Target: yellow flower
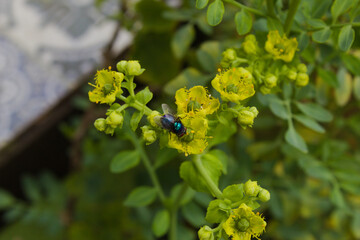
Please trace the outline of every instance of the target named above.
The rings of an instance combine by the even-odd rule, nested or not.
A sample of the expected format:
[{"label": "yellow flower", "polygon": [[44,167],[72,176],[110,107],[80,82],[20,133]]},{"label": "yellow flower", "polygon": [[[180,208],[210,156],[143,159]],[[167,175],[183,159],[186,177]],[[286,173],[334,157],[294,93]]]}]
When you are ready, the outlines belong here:
[{"label": "yellow flower", "polygon": [[254,86],[252,82],[253,78],[251,73],[244,68],[240,67],[239,68],[235,68],[227,70],[223,73],[217,75],[212,81],[212,85],[221,95],[224,100],[227,100],[232,102],[239,103],[239,101],[243,100],[252,96],[255,94]]},{"label": "yellow flower", "polygon": [[263,218],[259,215],[254,213],[251,208],[246,205],[247,204],[242,203],[238,209],[233,210],[230,216],[223,225],[223,229],[225,230],[226,234],[230,236],[232,240],[250,240],[252,236],[257,238],[265,229],[266,223]]},{"label": "yellow flower", "polygon": [[287,62],[291,62],[297,49],[298,43],[296,39],[296,38],[289,39],[284,35],[281,37],[278,31],[270,31],[268,35],[268,38],[265,44],[265,50],[271,54],[272,54],[274,59],[280,59]]},{"label": "yellow flower", "polygon": [[111,71],[109,67],[109,70],[105,69],[103,70],[97,71],[95,78],[95,85],[90,83],[88,84],[94,87],[96,88],[94,89],[88,93],[89,97],[89,99],[91,102],[112,104],[116,99],[116,95],[122,93],[121,84],[124,78],[123,74],[115,71]]},{"label": "yellow flower", "polygon": [[207,119],[200,117],[193,118],[189,117],[181,119],[182,122],[187,129],[187,134],[180,138],[176,134],[170,133],[169,136],[168,146],[172,148],[178,149],[179,151],[184,152],[187,157],[190,154],[198,154],[202,153],[208,144],[206,135],[208,127],[208,123]]},{"label": "yellow flower", "polygon": [[182,88],[177,91],[175,97],[178,108],[178,115],[181,117],[190,116],[188,117],[201,116],[205,116],[213,113],[219,108],[220,104],[218,99],[212,97],[203,86],[196,86],[188,90],[186,88]]}]

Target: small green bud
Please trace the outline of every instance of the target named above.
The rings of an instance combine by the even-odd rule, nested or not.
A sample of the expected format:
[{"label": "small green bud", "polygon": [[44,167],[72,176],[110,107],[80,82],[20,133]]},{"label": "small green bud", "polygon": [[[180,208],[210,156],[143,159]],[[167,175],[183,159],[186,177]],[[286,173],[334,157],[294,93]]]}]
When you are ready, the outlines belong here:
[{"label": "small green bud", "polygon": [[242,45],[242,46],[247,54],[251,54],[255,55],[257,53],[258,49],[258,45],[256,39],[257,38],[253,35],[251,34],[246,37],[245,36],[245,40]]},{"label": "small green bud", "polygon": [[114,128],[115,128],[119,126],[121,129],[123,122],[124,118],[123,118],[122,114],[115,111],[113,111],[106,119],[106,124],[111,125],[113,129]]},{"label": "small green bud", "polygon": [[117,70],[125,75],[127,74],[127,68],[128,62],[124,60],[123,60],[117,63]]},{"label": "small green bud", "polygon": [[271,74],[267,74],[264,80],[264,83],[267,88],[272,88],[276,86],[277,84],[277,77],[275,75]]},{"label": "small green bud", "polygon": [[260,87],[260,92],[265,95],[270,93],[271,91],[271,89],[263,85],[263,86]]},{"label": "small green bud", "polygon": [[257,117],[259,112],[256,107],[250,107],[249,111],[253,113],[255,118],[256,117]]},{"label": "small green bud", "polygon": [[258,112],[256,108],[254,107],[253,109],[245,108],[241,110],[240,111],[238,117],[238,123],[242,126],[244,127],[249,126],[251,127],[252,126],[254,122],[254,118],[257,116]]},{"label": "small green bud", "polygon": [[150,126],[146,126],[146,125],[142,127],[141,127],[143,135],[144,140],[145,140],[147,145],[148,145],[156,141],[157,137],[156,132],[153,130],[152,130]]},{"label": "small green bud", "polygon": [[249,220],[245,218],[241,218],[237,223],[237,227],[236,225],[237,229],[241,232],[244,232],[249,228],[250,224]]},{"label": "small green bud", "polygon": [[296,79],[296,85],[302,87],[307,85],[309,81],[309,76],[305,73],[299,73]]},{"label": "small green bud", "polygon": [[295,70],[291,69],[290,69],[287,74],[287,77],[291,80],[296,80],[297,76],[297,72]]},{"label": "small green bud", "polygon": [[145,70],[146,69],[142,69],[141,66],[138,61],[133,60],[131,61],[127,61],[123,60],[117,63],[117,67],[118,71],[124,74],[124,75],[137,76],[142,74]]},{"label": "small green bud", "polygon": [[213,240],[215,239],[214,236],[213,230],[208,226],[203,226],[203,228],[202,226],[198,232],[198,236],[200,240]]},{"label": "small green bud", "polygon": [[270,194],[268,190],[261,188],[258,195],[259,200],[263,202],[266,202],[270,200]]},{"label": "small green bud", "polygon": [[154,127],[160,127],[156,124],[155,119],[156,118],[158,118],[162,116],[162,114],[160,112],[156,111],[152,111],[150,115],[148,115],[147,119],[151,126]]},{"label": "small green bud", "polygon": [[105,130],[104,132],[107,134],[113,135],[115,130],[115,128],[111,127],[113,126],[108,125]]},{"label": "small green bud", "polygon": [[104,131],[106,127],[106,120],[103,118],[98,118],[94,123],[95,128],[99,131]]},{"label": "small green bud", "polygon": [[234,61],[237,57],[236,51],[235,50],[230,48],[231,49],[227,49],[222,53],[223,57],[223,60],[226,61]]},{"label": "small green bud", "polygon": [[247,196],[249,196],[256,197],[258,194],[260,190],[260,186],[257,183],[257,181],[253,181],[249,180],[244,184],[244,191]]},{"label": "small green bud", "polygon": [[297,65],[297,70],[302,73],[307,73],[307,66],[304,64],[302,63]]},{"label": "small green bud", "polygon": [[127,70],[128,75],[135,76],[141,75],[145,70],[146,69],[142,69],[141,66],[138,61],[128,61]]}]

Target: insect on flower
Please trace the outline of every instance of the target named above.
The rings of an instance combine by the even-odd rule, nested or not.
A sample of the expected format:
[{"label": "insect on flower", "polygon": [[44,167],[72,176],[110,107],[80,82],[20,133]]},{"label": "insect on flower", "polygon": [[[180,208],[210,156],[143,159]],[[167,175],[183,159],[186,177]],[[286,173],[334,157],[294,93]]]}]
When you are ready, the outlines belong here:
[{"label": "insect on flower", "polygon": [[186,128],[183,124],[180,119],[167,104],[162,104],[162,108],[164,113],[164,115],[160,116],[156,116],[154,119],[157,124],[162,128],[167,130],[175,134],[179,137],[181,137],[187,132]]}]

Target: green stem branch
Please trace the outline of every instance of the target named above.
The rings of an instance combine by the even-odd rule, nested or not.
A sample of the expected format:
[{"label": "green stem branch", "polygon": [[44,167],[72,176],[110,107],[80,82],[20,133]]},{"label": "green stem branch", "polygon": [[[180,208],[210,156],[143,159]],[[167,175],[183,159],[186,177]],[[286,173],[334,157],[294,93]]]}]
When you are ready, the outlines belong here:
[{"label": "green stem branch", "polygon": [[152,182],[158,193],[160,199],[164,206],[165,206],[165,202],[166,198],[159,181],[155,171],[151,164],[150,160],[147,155],[143,147],[142,142],[137,137],[134,132],[129,129],[129,131],[128,132],[131,140],[135,146],[137,150],[140,154],[142,160],[145,166],[145,167],[149,174]]},{"label": "green stem branch", "polygon": [[224,0],[224,2],[226,2],[235,6],[241,9],[244,9],[257,15],[261,16],[266,17],[266,15],[260,11],[256,9],[246,6],[233,0]]},{"label": "green stem branch", "polygon": [[290,4],[289,8],[285,22],[284,27],[285,34],[288,35],[290,31],[293,21],[299,5],[301,1],[302,0],[292,0]]},{"label": "green stem branch", "polygon": [[180,203],[188,188],[188,184],[184,183],[181,188],[174,202],[173,203],[171,210],[170,231],[170,235],[169,239],[172,240],[176,240],[177,238],[177,213]]},{"label": "green stem branch", "polygon": [[206,183],[210,191],[216,198],[221,199],[223,198],[222,193],[217,186],[212,180],[206,171],[201,160],[201,155],[195,155],[195,157],[193,160],[194,163],[201,176],[202,176]]}]

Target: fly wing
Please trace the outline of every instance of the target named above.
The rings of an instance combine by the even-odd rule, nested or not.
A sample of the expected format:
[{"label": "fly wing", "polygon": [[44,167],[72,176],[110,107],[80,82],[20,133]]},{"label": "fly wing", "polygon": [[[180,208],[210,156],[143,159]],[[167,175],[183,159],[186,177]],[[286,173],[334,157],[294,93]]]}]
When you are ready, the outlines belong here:
[{"label": "fly wing", "polygon": [[172,109],[166,104],[162,104],[163,113],[166,114],[170,114],[176,116],[176,112]]}]

